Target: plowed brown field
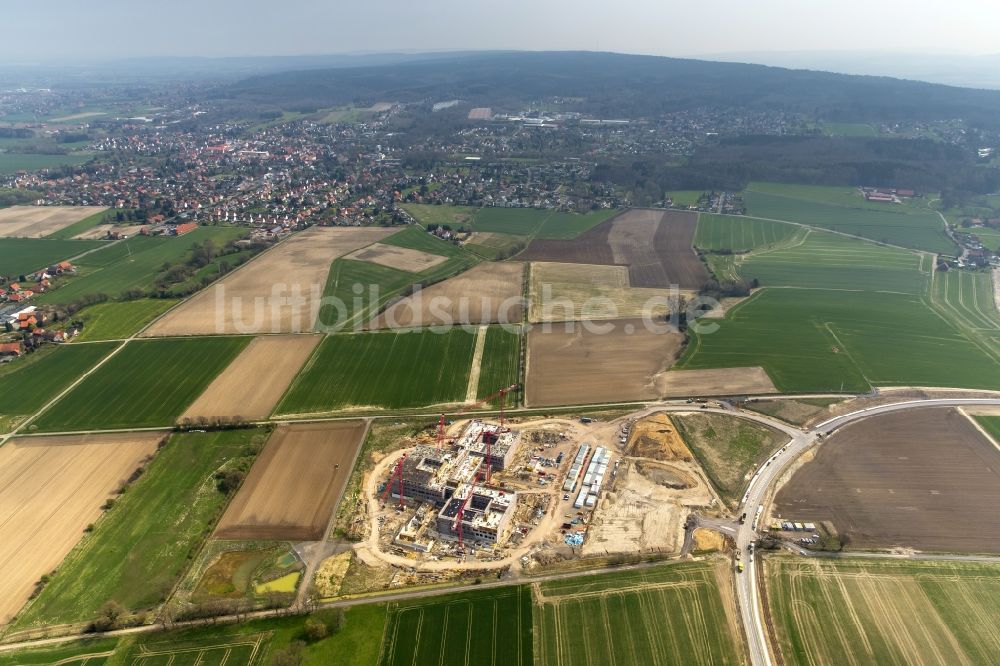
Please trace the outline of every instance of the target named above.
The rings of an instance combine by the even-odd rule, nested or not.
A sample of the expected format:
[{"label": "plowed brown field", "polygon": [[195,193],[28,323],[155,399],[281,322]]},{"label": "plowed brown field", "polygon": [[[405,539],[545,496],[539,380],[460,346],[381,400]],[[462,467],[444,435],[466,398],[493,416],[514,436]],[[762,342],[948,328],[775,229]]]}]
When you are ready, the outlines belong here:
[{"label": "plowed brown field", "polygon": [[604,222],[572,240],[535,240],[516,258],[520,260],[628,266],[631,287],[652,287],[665,288],[675,285],[682,289],[701,289],[709,277],[707,270],[692,248],[693,239],[697,225],[697,214],[684,212],[648,209],[632,209]]},{"label": "plowed brown field", "polygon": [[597,332],[580,323],[569,324],[571,330],[567,332],[565,324],[552,325],[549,331],[537,325],[529,332],[526,389],[526,404],[532,407],[643,400],[657,398],[656,377],[672,365],[680,351],[683,335],[674,330],[658,333],[648,330],[641,320],[618,320],[593,326],[613,326],[613,330],[607,333]]},{"label": "plowed brown field", "polygon": [[103,207],[81,206],[13,206],[5,209],[0,209],[0,237],[17,237],[40,238],[60,230],[85,218],[107,209]]},{"label": "plowed brown field", "polygon": [[796,521],[832,521],[839,533],[848,537],[852,546],[866,548],[902,546],[928,550],[955,552],[1000,552],[1000,452],[957,410],[940,408],[898,412],[861,420],[838,431],[820,446],[814,459],[803,466],[777,495],[776,510],[784,519]]},{"label": "plowed brown field", "polygon": [[523,279],[523,264],[516,262],[482,263],[460,275],[432,285],[420,291],[419,298],[407,297],[390,306],[386,311],[374,319],[371,328],[430,326],[450,323],[469,324],[508,323],[520,323],[523,316],[523,307],[521,302]]},{"label": "plowed brown field", "polygon": [[82,536],[84,528],[99,517],[102,504],[132,473],[146,457],[154,453],[163,433],[128,433],[78,436],[15,438],[0,448],[0,591],[0,625],[6,624],[27,600],[40,577],[56,568]]},{"label": "plowed brown field", "polygon": [[281,336],[266,336],[255,338],[226,369],[208,387],[204,392],[180,417],[180,422],[201,417],[241,418],[251,420],[262,419],[267,417],[322,338],[320,335],[285,335]]},{"label": "plowed brown field", "polygon": [[676,397],[710,395],[728,395],[777,393],[777,390],[764,369],[758,366],[716,369],[671,371],[660,376],[657,382],[657,388],[661,397]]},{"label": "plowed brown field", "polygon": [[143,333],[144,337],[211,334],[252,334],[305,332],[313,330],[332,260],[382,239],[398,230],[389,228],[329,228],[313,227],[282,242],[224,278],[221,282],[199,293],[164,316]]},{"label": "plowed brown field", "polygon": [[227,539],[275,540],[317,540],[322,538],[331,515],[343,492],[366,429],[365,421],[351,421],[282,425],[275,430],[216,529],[215,537]]}]

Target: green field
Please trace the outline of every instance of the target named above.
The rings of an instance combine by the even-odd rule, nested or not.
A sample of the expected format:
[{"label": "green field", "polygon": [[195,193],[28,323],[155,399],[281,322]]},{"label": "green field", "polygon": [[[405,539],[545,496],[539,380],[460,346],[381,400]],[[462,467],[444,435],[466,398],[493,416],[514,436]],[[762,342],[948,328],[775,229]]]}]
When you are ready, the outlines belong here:
[{"label": "green field", "polygon": [[1000,442],[1000,416],[986,416],[982,417],[977,417],[977,420],[982,427],[992,436],[994,440]]},{"label": "green field", "polygon": [[985,228],[979,228],[966,230],[976,235],[979,239],[983,246],[994,251],[994,252],[1000,250],[1000,229],[990,228],[983,227]]},{"label": "green field", "polygon": [[0,175],[12,174],[22,170],[31,171],[56,168],[62,166],[73,166],[85,163],[94,157],[92,154],[78,154],[56,155],[24,153],[8,153],[0,152]]},{"label": "green field", "polygon": [[871,125],[863,123],[837,123],[825,122],[821,124],[824,134],[830,136],[855,137],[874,137],[878,135],[875,130]]},{"label": "green field", "polygon": [[130,301],[110,301],[89,306],[75,313],[71,319],[83,321],[84,327],[77,339],[78,341],[113,340],[126,338],[136,333],[157,317],[178,303],[175,299],[138,299]]},{"label": "green field", "polygon": [[402,332],[387,331],[383,332],[331,335],[324,339],[311,360],[295,380],[277,409],[277,414],[297,414],[320,413],[352,408],[384,408],[395,409],[463,401],[466,392],[476,335],[456,327],[442,334],[425,329]]},{"label": "green field", "polygon": [[[362,325],[390,299],[404,289],[414,283],[414,274],[368,262],[342,258],[334,261],[331,266],[324,292],[324,303],[319,310],[318,323],[327,332],[350,329],[356,325]],[[359,295],[355,290],[355,285],[362,285],[363,289]],[[376,286],[378,291],[370,290]]]},{"label": "green field", "polygon": [[766,426],[748,420],[722,414],[702,413],[670,416],[684,440],[698,459],[706,473],[722,497],[735,506],[745,490],[747,474],[755,470],[780,447],[789,440],[787,436]]},{"label": "green field", "polygon": [[674,206],[696,206],[698,203],[700,198],[705,192],[701,190],[678,190],[669,192],[667,194],[673,201]]},{"label": "green field", "polygon": [[[473,221],[473,228],[477,231],[502,233],[520,236],[541,237],[540,232],[552,212],[545,210],[526,208],[484,208],[478,211]],[[566,236],[571,238],[578,234],[571,233]]]},{"label": "green field", "polygon": [[204,337],[179,339],[133,340],[34,422],[42,431],[80,430],[159,426],[170,425],[201,393],[214,378],[233,360],[249,341],[250,337]]},{"label": "green field", "polygon": [[762,365],[781,391],[838,390],[861,391],[870,386],[958,386],[972,388],[997,388],[1000,383],[994,376],[1000,369],[1000,316],[993,301],[989,273],[934,272],[932,255],[901,250],[813,229],[803,236],[776,247],[738,255],[708,255],[710,266],[720,279],[758,280],[761,287],[769,287],[730,311],[715,333],[695,333],[677,368],[707,368]]},{"label": "green field", "polygon": [[994,296],[992,275],[986,271],[953,271],[935,272],[929,295],[929,301],[934,310],[949,321],[969,339],[974,341],[995,358],[1000,360],[1000,316]]},{"label": "green field", "polygon": [[107,660],[107,654],[113,653],[118,641],[113,638],[85,640],[52,647],[45,647],[9,652],[0,652],[0,666],[50,666],[54,664],[60,664],[64,666],[103,666]]},{"label": "green field", "polygon": [[497,260],[503,257],[510,257],[525,246],[525,238],[507,234],[491,233],[488,237],[481,235],[474,236],[462,246],[467,250],[489,260]]},{"label": "green field", "polygon": [[544,601],[535,608],[535,639],[537,663],[541,666],[576,664],[595,666],[618,664],[697,664],[712,665],[745,663],[735,612],[726,606],[718,586],[732,584],[724,580],[723,572],[730,567],[716,563],[684,563],[642,570],[585,577],[542,583],[539,589]]},{"label": "green field", "polygon": [[46,268],[51,265],[104,245],[103,241],[12,238],[0,238],[0,274],[15,279],[22,275]]},{"label": "green field", "polygon": [[[266,437],[264,430],[231,430],[222,432],[174,434],[149,465],[141,477],[116,501],[114,506],[97,524],[96,529],[71,552],[41,594],[28,607],[16,623],[15,630],[50,624],[88,621],[95,618],[103,603],[113,600],[134,611],[150,609],[163,602],[220,515],[227,498],[215,488],[214,474],[241,457],[248,462]],[[169,518],[169,530],[163,523]]]},{"label": "green field", "polygon": [[45,237],[51,239],[67,240],[71,239],[75,236],[85,232],[98,225],[104,223],[105,218],[109,218],[114,219],[115,211],[111,210],[104,210],[82,219]]},{"label": "green field", "polygon": [[184,261],[189,255],[192,245],[210,239],[218,246],[247,234],[245,229],[234,227],[201,227],[181,237],[134,237],[89,254],[78,262],[79,273],[37,299],[41,303],[70,303],[88,295],[103,294],[114,297],[133,289],[149,290],[153,288],[156,277],[163,269],[164,264]]},{"label": "green field", "polygon": [[[335,260],[331,266],[324,292],[324,299],[331,299],[322,305],[318,318],[318,324],[328,332],[340,330],[351,330],[352,326],[359,327],[365,323],[389,301],[414,284],[430,284],[465,270],[479,262],[479,257],[451,243],[438,239],[417,226],[410,226],[386,239],[383,243],[418,250],[447,258],[447,260],[431,268],[415,273],[379,265],[371,262],[343,258]],[[360,294],[356,293],[355,288],[358,284],[364,286]]]},{"label": "green field", "polygon": [[528,666],[532,665],[532,605],[530,589],[526,586],[512,587],[463,593],[433,598],[393,602],[388,605],[387,620],[379,662],[380,666],[394,666],[406,664],[445,664],[449,666],[475,665],[506,666]]},{"label": "green field", "polygon": [[979,664],[996,663],[1000,650],[1000,565],[968,562],[908,562],[857,559],[830,561],[770,556],[764,565],[767,594],[783,660],[787,664]]},{"label": "green field", "polygon": [[466,228],[478,209],[473,207],[464,206],[421,204],[403,204],[402,207],[419,222],[425,226],[430,224],[447,225],[454,229],[464,225]]},{"label": "green field", "polygon": [[26,666],[60,664],[68,666],[93,666],[108,663],[117,666],[224,666],[259,666],[271,663],[294,643],[301,643],[301,663],[305,666],[377,666],[387,610],[383,604],[372,603],[345,609],[343,626],[339,631],[317,641],[309,640],[305,632],[305,621],[310,618],[325,617],[325,610],[309,616],[298,616],[251,621],[236,624],[208,626],[95,640],[82,640],[55,647],[38,648],[0,653],[0,666]]},{"label": "green field", "polygon": [[848,188],[823,188],[815,186],[783,185],[760,183],[752,183],[745,193],[748,214],[755,217],[787,221],[821,227],[894,245],[937,253],[954,254],[957,249],[944,232],[944,225],[937,213],[915,204],[905,205],[881,204],[865,201],[856,190]]},{"label": "green field", "polygon": [[618,210],[605,209],[583,213],[563,213],[545,209],[523,208],[505,208],[487,207],[476,209],[467,207],[407,204],[403,207],[422,224],[447,224],[456,229],[460,226],[479,232],[490,232],[544,239],[571,239],[618,213]]},{"label": "green field", "polygon": [[925,291],[932,266],[930,255],[922,255],[821,231],[809,230],[789,244],[744,255],[712,256],[710,264],[717,275],[728,277],[737,275],[747,280],[758,279],[761,287],[768,286],[889,292],[920,294]]},{"label": "green field", "polygon": [[882,386],[934,386],[1000,389],[1000,363],[985,349],[965,336],[955,327],[928,307],[923,297],[892,293],[799,289],[766,289],[729,311],[716,332],[692,333],[692,340],[676,368],[683,369],[763,366],[781,392],[838,391],[866,391],[870,384]]},{"label": "green field", "polygon": [[[518,332],[508,331],[501,326],[490,326],[487,331],[481,364],[477,395],[481,399],[494,393],[498,390],[519,383],[519,368],[521,337]],[[521,392],[509,394],[506,398],[506,406],[510,409],[518,404]]]},{"label": "green field", "polygon": [[39,351],[0,366],[0,432],[6,432],[15,418],[32,415],[93,366],[115,347],[114,343],[50,345]]},{"label": "green field", "polygon": [[702,213],[699,217],[694,246],[704,250],[731,250],[735,252],[743,252],[787,243],[804,235],[804,230],[800,227],[790,224],[743,217]]}]

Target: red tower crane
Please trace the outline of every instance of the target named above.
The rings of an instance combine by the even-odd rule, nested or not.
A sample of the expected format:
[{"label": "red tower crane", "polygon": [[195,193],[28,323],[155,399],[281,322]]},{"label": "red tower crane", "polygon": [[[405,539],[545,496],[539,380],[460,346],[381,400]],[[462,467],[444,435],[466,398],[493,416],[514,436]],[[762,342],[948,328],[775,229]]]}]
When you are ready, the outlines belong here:
[{"label": "red tower crane", "polygon": [[404,491],[403,466],[407,456],[405,454],[400,457],[395,466],[394,470],[385,487],[382,499],[382,506],[384,507],[387,499],[390,494],[393,482],[398,478],[399,509],[403,509],[405,506],[403,495]]},{"label": "red tower crane", "polygon": [[[498,432],[504,432],[505,406],[505,400],[507,394],[520,388],[516,383],[510,386],[503,388],[476,402],[461,407],[453,414],[457,417],[470,410],[491,402],[499,397],[499,427]],[[445,415],[441,414],[437,430],[437,448],[442,448],[444,444]],[[486,458],[487,462],[486,477],[486,483],[489,484],[491,479],[491,463],[490,465],[492,438],[486,438]]]}]

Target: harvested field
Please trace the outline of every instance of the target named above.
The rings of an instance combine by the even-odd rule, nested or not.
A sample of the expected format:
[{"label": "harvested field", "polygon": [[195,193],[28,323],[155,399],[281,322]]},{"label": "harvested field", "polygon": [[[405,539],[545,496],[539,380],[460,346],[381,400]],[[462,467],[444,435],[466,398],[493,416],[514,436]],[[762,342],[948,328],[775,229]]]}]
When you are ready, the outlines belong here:
[{"label": "harvested field", "polygon": [[366,429],[365,421],[352,421],[283,425],[276,429],[216,529],[215,536],[222,539],[317,540],[322,538],[331,515],[343,492]]},{"label": "harvested field", "polygon": [[432,254],[409,248],[377,243],[368,246],[346,255],[347,258],[373,263],[388,267],[411,272],[419,272],[436,266],[446,261],[448,257]]},{"label": "harvested field", "polygon": [[661,412],[642,419],[633,424],[627,446],[626,451],[629,456],[645,458],[663,461],[671,461],[675,460],[690,461],[694,458],[668,414]]},{"label": "harvested field", "polygon": [[708,272],[691,247],[697,224],[697,215],[693,213],[644,209],[632,209],[600,224],[572,240],[534,240],[518,258],[527,261],[540,261],[628,266],[631,287],[667,288],[675,284],[682,289],[700,289],[708,279]]},{"label": "harvested field", "polygon": [[[663,317],[670,312],[670,291],[663,289],[635,288],[630,285],[629,269],[625,266],[597,265],[569,263],[536,262],[531,265],[530,278],[530,322],[615,319],[620,318]],[[673,296],[693,297],[693,292],[679,292]]]},{"label": "harvested field", "polygon": [[12,237],[41,238],[56,232],[81,220],[106,210],[104,207],[79,206],[13,206],[8,208],[0,209],[0,237]]},{"label": "harvested field", "polygon": [[[663,332],[648,330],[641,320],[619,320],[589,326],[579,323],[552,325],[549,331],[539,325],[529,332],[526,389],[526,405],[534,407],[607,402],[622,402],[657,398],[656,386],[657,375],[674,363],[681,347],[683,336],[675,330],[662,325]],[[613,329],[605,333],[599,332],[600,326]]]},{"label": "harvested field", "polygon": [[457,276],[422,289],[417,296],[409,296],[398,301],[373,320],[370,328],[377,328],[429,326],[451,324],[520,323],[523,317],[522,297],[523,275],[523,264],[514,262],[482,263]]},{"label": "harvested field", "polygon": [[126,225],[126,226],[110,224],[100,224],[73,236],[74,239],[102,239],[106,238],[109,231],[114,231],[127,237],[131,237],[139,233],[144,225]]},{"label": "harvested field", "polygon": [[767,597],[783,662],[792,666],[799,664],[839,666],[843,664],[910,664],[917,665],[997,663],[1000,646],[1000,564],[950,561],[926,562],[859,559],[826,561],[816,558],[803,558],[767,557],[764,568]]},{"label": "harvested field", "polygon": [[146,337],[181,335],[240,333],[292,333],[312,330],[318,314],[328,272],[334,259],[384,238],[397,230],[386,228],[326,228],[314,227],[293,236],[227,276],[218,284],[199,293],[158,321],[142,334]]},{"label": "harvested field", "polygon": [[0,624],[6,624],[27,600],[39,578],[53,570],[80,539],[86,526],[99,517],[102,503],[125,481],[146,457],[154,453],[163,433],[129,433],[123,434],[50,437],[15,438],[0,448],[0,568],[4,573],[0,578]]},{"label": "harvested field", "polygon": [[814,460],[804,464],[776,496],[775,511],[794,521],[832,521],[841,536],[854,548],[909,547],[924,550],[954,552],[1000,552],[1000,513],[994,509],[1000,502],[1000,453],[967,418],[955,410],[938,408],[885,414],[848,425],[821,444]]},{"label": "harvested field", "polygon": [[706,395],[732,395],[777,393],[777,390],[764,369],[759,366],[706,370],[681,370],[667,372],[657,378],[656,387],[661,397],[676,397]]},{"label": "harvested field", "polygon": [[238,417],[248,420],[264,419],[269,415],[290,384],[322,338],[318,335],[288,335],[284,336],[264,336],[255,338],[180,417],[181,422],[203,418],[233,418]]}]

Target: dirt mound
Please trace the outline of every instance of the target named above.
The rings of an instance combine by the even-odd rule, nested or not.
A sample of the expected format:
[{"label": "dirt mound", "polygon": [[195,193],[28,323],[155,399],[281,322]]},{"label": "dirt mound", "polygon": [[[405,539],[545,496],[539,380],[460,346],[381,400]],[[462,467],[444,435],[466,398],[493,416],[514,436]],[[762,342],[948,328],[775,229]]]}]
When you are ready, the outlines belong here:
[{"label": "dirt mound", "polygon": [[633,424],[627,448],[628,455],[636,457],[667,461],[676,460],[691,461],[693,457],[669,416],[665,413],[659,413],[640,420]]},{"label": "dirt mound", "polygon": [[637,461],[635,464],[636,471],[647,479],[657,484],[673,490],[683,490],[693,487],[698,484],[691,476],[678,469],[645,461]]}]

